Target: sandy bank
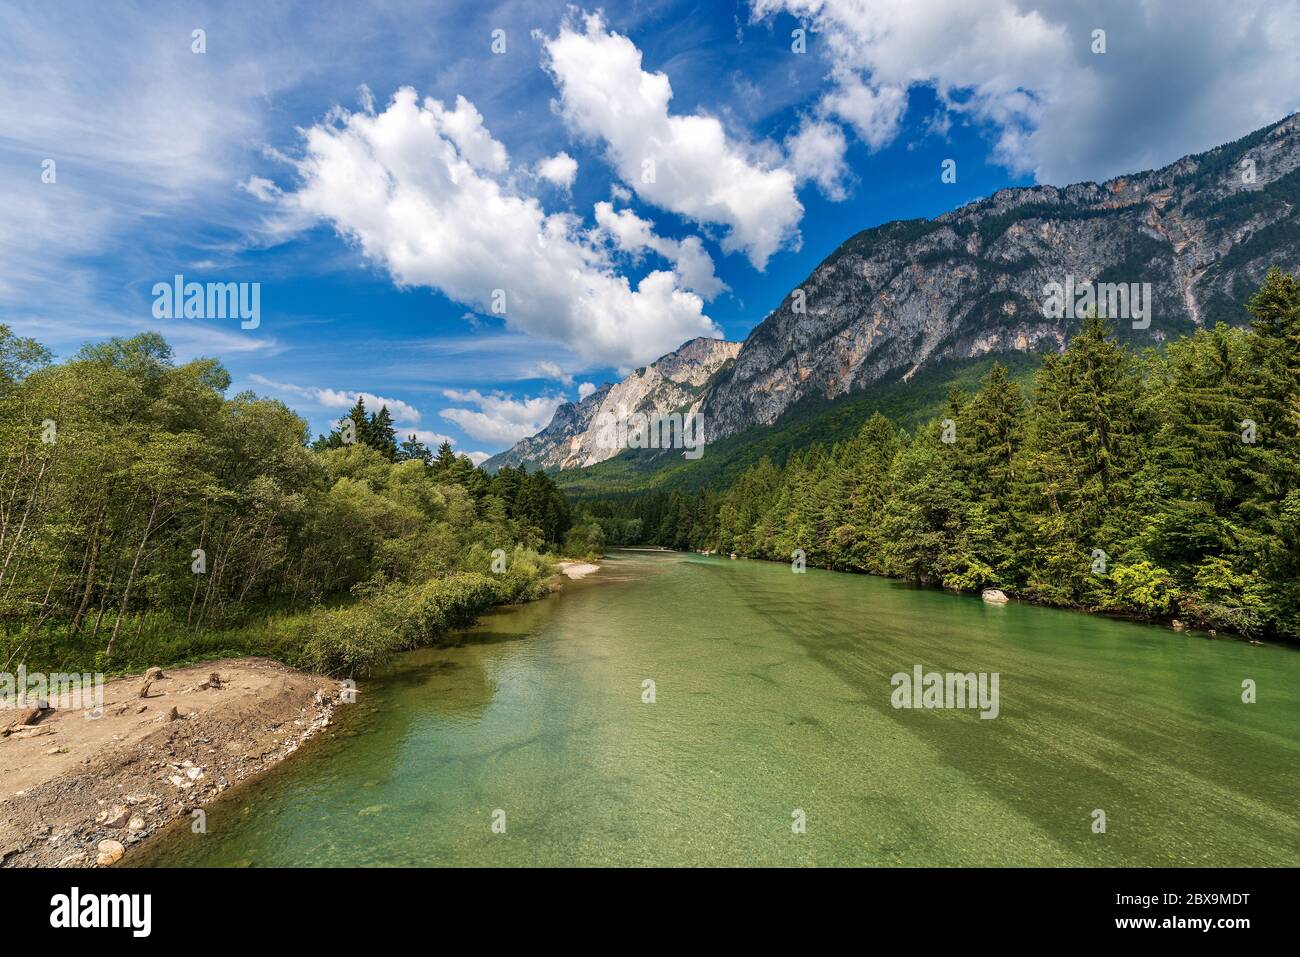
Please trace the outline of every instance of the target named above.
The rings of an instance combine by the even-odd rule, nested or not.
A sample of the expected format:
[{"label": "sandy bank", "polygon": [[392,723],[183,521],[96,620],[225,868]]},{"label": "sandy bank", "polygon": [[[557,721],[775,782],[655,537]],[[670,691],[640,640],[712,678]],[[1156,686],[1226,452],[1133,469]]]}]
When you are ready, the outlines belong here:
[{"label": "sandy bank", "polygon": [[[246,658],[211,662],[174,670],[152,683],[147,698],[139,698],[143,677],[121,677],[104,685],[104,717],[89,721],[81,711],[53,710],[29,732],[0,739],[0,858],[5,866],[93,866],[105,841],[116,841],[129,856],[131,849],[171,820],[187,816],[229,788],[277,764],[328,723],[339,700],[339,682],[304,673],[266,659]],[[202,687],[214,672],[221,677],[220,687]],[[108,846],[108,858],[116,856],[116,847]]]},{"label": "sandy bank", "polygon": [[562,573],[572,580],[579,580],[599,570],[600,566],[595,564],[565,560],[557,563],[558,566]]}]

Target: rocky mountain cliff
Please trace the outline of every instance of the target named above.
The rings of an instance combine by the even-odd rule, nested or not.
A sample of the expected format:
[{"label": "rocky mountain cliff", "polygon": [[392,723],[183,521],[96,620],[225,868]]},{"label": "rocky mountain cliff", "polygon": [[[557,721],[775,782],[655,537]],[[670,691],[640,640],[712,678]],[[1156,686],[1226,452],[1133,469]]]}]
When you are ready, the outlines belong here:
[{"label": "rocky mountain cliff", "polygon": [[1098,183],[1006,189],[932,220],[897,221],[863,231],[843,243],[740,344],[698,338],[616,385],[607,385],[578,404],[561,405],[548,428],[485,463],[571,468],[609,459],[617,449],[597,449],[593,424],[601,413],[702,411],[708,441],[776,422],[794,403],[810,398],[830,399],[883,382],[907,381],[920,369],[946,359],[968,359],[994,353],[1062,350],[1084,312],[1052,318],[1044,310],[1049,284],[1150,284],[1149,310],[1136,329],[1128,317],[1117,321],[1118,333],[1141,344],[1162,342],[1218,321],[1245,323],[1244,304],[1272,264],[1300,272],[1300,118],[1299,113],[1234,142],[1155,170]]},{"label": "rocky mountain cliff", "polygon": [[625,422],[629,416],[639,413],[697,412],[707,385],[739,352],[742,344],[702,337],[688,341],[677,350],[636,371],[616,385],[607,383],[578,403],[565,403],[558,408],[546,429],[485,461],[484,467],[493,471],[501,466],[525,464],[530,468],[567,468],[591,465],[617,455],[621,449],[599,440],[600,423],[614,421]]},{"label": "rocky mountain cliff", "polygon": [[709,440],[775,422],[794,402],[813,396],[831,398],[878,382],[906,379],[928,363],[1000,352],[1062,350],[1078,319],[1044,317],[1048,283],[1151,283],[1149,327],[1135,330],[1129,321],[1118,323],[1121,334],[1150,342],[1163,341],[1215,321],[1244,322],[1243,306],[1271,264],[1300,269],[1300,117],[1299,113],[1237,141],[1157,170],[1097,183],[1007,189],[932,220],[894,222],[856,234],[833,253],[750,334],[735,361],[711,383],[702,406]]}]

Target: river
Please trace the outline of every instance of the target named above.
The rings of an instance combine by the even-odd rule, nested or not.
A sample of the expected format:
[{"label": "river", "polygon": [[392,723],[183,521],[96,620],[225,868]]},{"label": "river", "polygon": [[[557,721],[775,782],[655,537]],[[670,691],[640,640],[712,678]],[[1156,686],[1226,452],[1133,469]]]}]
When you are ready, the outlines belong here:
[{"label": "river", "polygon": [[[127,857],[129,862],[159,866],[376,865],[1300,865],[1300,652],[1017,603],[1004,606],[878,578],[684,554],[617,551],[596,574],[543,601],[492,612],[454,647],[413,651],[386,675],[363,683],[357,704],[341,707],[334,727],[281,766],[209,807],[206,833],[193,834],[187,821]],[[990,721],[971,709],[895,709],[891,675],[927,671],[999,674],[998,716]],[[1241,701],[1245,679],[1256,682],[1257,704]]]}]

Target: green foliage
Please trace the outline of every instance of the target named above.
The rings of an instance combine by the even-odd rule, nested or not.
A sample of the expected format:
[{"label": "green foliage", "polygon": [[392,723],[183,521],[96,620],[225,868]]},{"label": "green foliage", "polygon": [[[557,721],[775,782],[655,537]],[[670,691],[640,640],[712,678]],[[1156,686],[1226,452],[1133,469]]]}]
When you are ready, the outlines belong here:
[{"label": "green foliage", "polygon": [[[882,384],[832,400],[808,399],[794,405],[771,427],[756,427],[708,444],[707,454],[692,462],[671,453],[651,450],[627,450],[612,459],[587,468],[560,471],[553,477],[561,489],[576,501],[593,498],[607,500],[622,495],[638,499],[659,493],[686,492],[709,487],[722,488],[733,484],[745,470],[764,458],[782,466],[792,454],[815,444],[831,445],[853,439],[864,421],[879,412],[901,427],[912,428],[937,414],[945,407],[950,386],[955,383],[964,389],[976,388],[981,377],[996,364],[992,357],[958,362],[941,363],[906,380]],[[1028,383],[1041,362],[1037,354],[1012,354],[1001,359],[1009,379]]]},{"label": "green foliage", "polygon": [[1132,353],[1099,318],[1087,318],[1063,354],[1046,356],[1034,379],[1031,398],[1000,364],[987,368],[972,394],[961,383],[910,434],[876,412],[849,437],[803,447],[783,460],[762,456],[723,485],[600,498],[584,504],[611,542],[718,551],[789,562],[797,549],[815,566],[893,575],[967,591],[995,586],[1041,602],[1154,616],[1176,615],[1205,627],[1294,638],[1300,634],[1300,281],[1274,269],[1248,305],[1254,321],[1249,331],[1220,325],[1174,342],[1164,352]]},{"label": "green foliage", "polygon": [[[389,614],[394,594],[429,610],[424,639],[468,623],[488,603],[533,599],[546,592],[551,568],[541,552],[559,547],[572,521],[566,501],[546,475],[519,470],[493,478],[447,447],[436,462],[409,443],[397,449],[386,409],[371,417],[360,398],[353,410],[359,442],[344,443],[339,432],[308,449],[306,423],[282,404],[247,393],[225,396],[231,378],[217,362],[203,358],[177,366],[165,340],[153,334],[89,345],[68,362],[51,365],[43,348],[0,331],[0,659],[47,669],[77,669],[97,661],[109,670],[168,663],[210,653],[254,651],[291,661],[330,662],[330,668],[371,667],[386,651],[408,643],[407,616]],[[499,547],[512,557],[498,577],[484,556]]]},{"label": "green foliage", "polygon": [[1175,580],[1169,572],[1144,560],[1131,565],[1121,565],[1114,568],[1112,578],[1117,607],[1121,609],[1131,609],[1147,615],[1165,615],[1171,611],[1175,602]]}]

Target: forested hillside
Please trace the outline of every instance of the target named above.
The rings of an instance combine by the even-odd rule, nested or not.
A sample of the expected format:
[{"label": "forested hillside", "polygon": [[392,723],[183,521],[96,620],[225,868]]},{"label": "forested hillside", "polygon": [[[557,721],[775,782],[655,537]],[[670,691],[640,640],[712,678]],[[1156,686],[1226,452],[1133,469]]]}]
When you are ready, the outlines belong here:
[{"label": "forested hillside", "polygon": [[545,554],[561,546],[572,524],[567,503],[547,476],[510,468],[490,476],[445,445],[435,457],[413,438],[398,444],[386,410],[352,409],[355,442],[335,433],[308,447],[306,422],[281,403],[246,393],[226,397],[231,377],[215,359],[176,364],[167,343],[155,334],[85,346],[72,360],[52,365],[48,351],[0,326],[0,659],[6,668],[117,671],[225,652],[260,652],[327,671],[362,672],[398,648],[435,640],[490,605],[544,595],[550,570]]},{"label": "forested hillside", "polygon": [[847,441],[811,446],[780,466],[765,458],[724,488],[598,500],[586,505],[613,542],[711,550],[789,562],[800,549],[810,565],[902,577],[965,591],[996,587],[1042,602],[1153,616],[1177,616],[1193,624],[1254,635],[1300,636],[1300,286],[1294,276],[1275,269],[1249,303],[1250,330],[1220,324],[1141,355],[1116,340],[1106,321],[1090,317],[1062,355],[1047,355],[1028,392],[999,366],[988,371],[974,392],[954,388],[941,415],[909,432],[877,412]]},{"label": "forested hillside", "polygon": [[1042,361],[1038,353],[1013,353],[997,358],[990,357],[941,363],[905,381],[884,383],[832,400],[810,399],[791,408],[775,425],[752,428],[708,443],[706,456],[688,461],[680,450],[630,449],[609,460],[584,468],[552,471],[556,484],[574,501],[592,498],[653,495],[731,485],[746,468],[766,457],[780,465],[793,453],[815,443],[830,444],[853,437],[864,420],[878,412],[906,429],[934,417],[944,407],[951,384],[975,389],[981,376],[1000,360],[1014,380],[1028,382]]}]

